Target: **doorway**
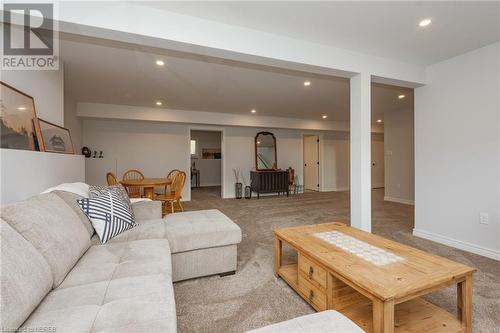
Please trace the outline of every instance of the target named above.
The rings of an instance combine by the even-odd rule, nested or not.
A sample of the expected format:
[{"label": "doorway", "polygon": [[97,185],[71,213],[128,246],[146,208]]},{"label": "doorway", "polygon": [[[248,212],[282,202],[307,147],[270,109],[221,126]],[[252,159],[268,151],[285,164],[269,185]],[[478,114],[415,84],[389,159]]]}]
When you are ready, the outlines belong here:
[{"label": "doorway", "polygon": [[315,135],[304,135],[303,138],[303,147],[304,169],[304,186],[305,190],[320,191],[320,183],[319,174],[320,163],[319,159],[320,155],[320,141],[319,136]]},{"label": "doorway", "polygon": [[192,129],[190,132],[190,171],[191,200],[198,200],[222,197],[222,187],[223,183],[222,172],[222,132],[215,130],[196,130]]},{"label": "doorway", "polygon": [[372,161],[371,173],[372,189],[379,189],[385,187],[385,165],[384,161],[385,157],[384,152],[384,133],[373,133],[371,143],[371,163]]}]

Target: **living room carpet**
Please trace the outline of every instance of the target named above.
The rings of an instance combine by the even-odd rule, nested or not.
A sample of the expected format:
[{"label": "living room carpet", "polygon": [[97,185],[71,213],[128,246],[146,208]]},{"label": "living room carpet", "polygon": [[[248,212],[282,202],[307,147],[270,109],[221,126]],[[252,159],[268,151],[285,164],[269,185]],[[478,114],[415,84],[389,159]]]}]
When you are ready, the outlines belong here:
[{"label": "living room carpet", "polygon": [[[222,199],[210,194],[211,190],[216,191],[221,188],[212,188],[193,192],[193,200],[185,204],[186,210],[219,209],[242,228],[243,239],[238,249],[238,269],[235,275],[223,277],[215,276],[174,283],[179,332],[242,332],[314,312],[314,310],[280,279],[275,278],[273,271],[273,228],[338,221],[349,224],[349,192],[310,192],[288,197],[261,197],[260,201],[255,198],[250,200]],[[469,265],[477,268],[473,281],[473,332],[500,332],[500,262],[415,237],[411,234],[413,227],[413,206],[383,201],[383,189],[372,191],[372,227],[375,234]],[[427,300],[444,308],[452,313],[456,313],[456,287],[450,287],[425,296]],[[284,262],[295,260],[294,254],[284,248]]]}]

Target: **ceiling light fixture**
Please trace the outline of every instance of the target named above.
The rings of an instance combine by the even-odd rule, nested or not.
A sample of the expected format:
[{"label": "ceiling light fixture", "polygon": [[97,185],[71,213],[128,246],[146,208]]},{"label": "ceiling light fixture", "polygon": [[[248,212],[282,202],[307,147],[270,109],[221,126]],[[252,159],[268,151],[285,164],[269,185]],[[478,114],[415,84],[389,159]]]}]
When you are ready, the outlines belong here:
[{"label": "ceiling light fixture", "polygon": [[404,96],[406,95],[402,94],[398,96],[399,99],[403,99],[406,97]]},{"label": "ceiling light fixture", "polygon": [[304,84],[304,86],[310,86],[311,84],[311,82],[310,81],[306,81],[302,84]]},{"label": "ceiling light fixture", "polygon": [[379,119],[378,118],[377,123],[382,123],[382,121],[383,120]]},{"label": "ceiling light fixture", "polygon": [[323,120],[324,119],[327,119],[328,116],[326,115],[322,115]]},{"label": "ceiling light fixture", "polygon": [[160,66],[164,66],[165,64],[166,63],[162,60],[156,60],[156,65]]},{"label": "ceiling light fixture", "polygon": [[156,101],[155,105],[156,104],[157,106],[161,106],[164,104],[160,101]]},{"label": "ceiling light fixture", "polygon": [[20,111],[25,110],[26,110],[26,107],[22,106],[21,106],[17,108],[19,109],[17,110],[22,110]]},{"label": "ceiling light fixture", "polygon": [[421,20],[419,23],[419,27],[425,27],[431,24],[432,20],[429,18],[428,18]]},{"label": "ceiling light fixture", "polygon": [[254,108],[253,110],[252,108],[251,113],[253,113],[253,114],[257,112]]}]

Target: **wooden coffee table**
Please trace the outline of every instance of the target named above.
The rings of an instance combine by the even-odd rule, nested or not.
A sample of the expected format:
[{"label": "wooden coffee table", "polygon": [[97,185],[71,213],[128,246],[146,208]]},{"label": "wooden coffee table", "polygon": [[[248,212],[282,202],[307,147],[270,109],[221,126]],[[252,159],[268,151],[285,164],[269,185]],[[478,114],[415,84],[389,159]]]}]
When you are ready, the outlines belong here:
[{"label": "wooden coffee table", "polygon": [[[285,281],[317,311],[332,309],[339,311],[351,319],[367,332],[471,332],[472,298],[472,274],[476,269],[467,266],[339,223],[328,223],[280,229],[274,230],[275,244],[275,274]],[[451,285],[457,285],[457,317],[439,307],[424,300],[420,296]],[[299,254],[297,264],[282,265],[282,248],[283,242]]]}]

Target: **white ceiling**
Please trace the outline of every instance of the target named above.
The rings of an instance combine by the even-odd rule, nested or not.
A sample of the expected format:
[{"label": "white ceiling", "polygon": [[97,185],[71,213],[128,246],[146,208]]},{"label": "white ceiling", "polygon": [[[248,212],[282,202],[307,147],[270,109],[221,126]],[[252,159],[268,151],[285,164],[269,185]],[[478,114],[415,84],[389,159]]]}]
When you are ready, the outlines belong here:
[{"label": "white ceiling", "polygon": [[[256,109],[258,115],[310,119],[319,120],[324,113],[331,120],[349,120],[349,79],[312,75],[305,73],[240,63],[228,62],[218,59],[181,54],[159,49],[140,49],[134,45],[64,35],[60,43],[60,51],[64,63],[66,92],[79,102],[155,107],[156,100],[163,101],[163,108],[227,113],[248,115],[251,109]],[[409,96],[413,93],[411,89],[378,85],[374,85],[372,95],[374,119],[383,117],[385,111],[411,107],[413,102],[412,97],[400,101],[397,97],[401,92]],[[165,67],[159,67],[154,63],[158,59],[165,61]],[[304,81],[310,81],[311,85],[307,87],[303,86]]]},{"label": "white ceiling", "polygon": [[[264,2],[260,1],[246,2],[148,2],[140,2],[147,6],[211,20],[332,46],[421,65],[429,65],[500,40],[500,2],[458,1],[410,1],[388,2],[379,1],[365,2],[352,1],[308,2]],[[424,29],[418,27],[418,22],[424,18],[432,18],[432,24]]]}]

